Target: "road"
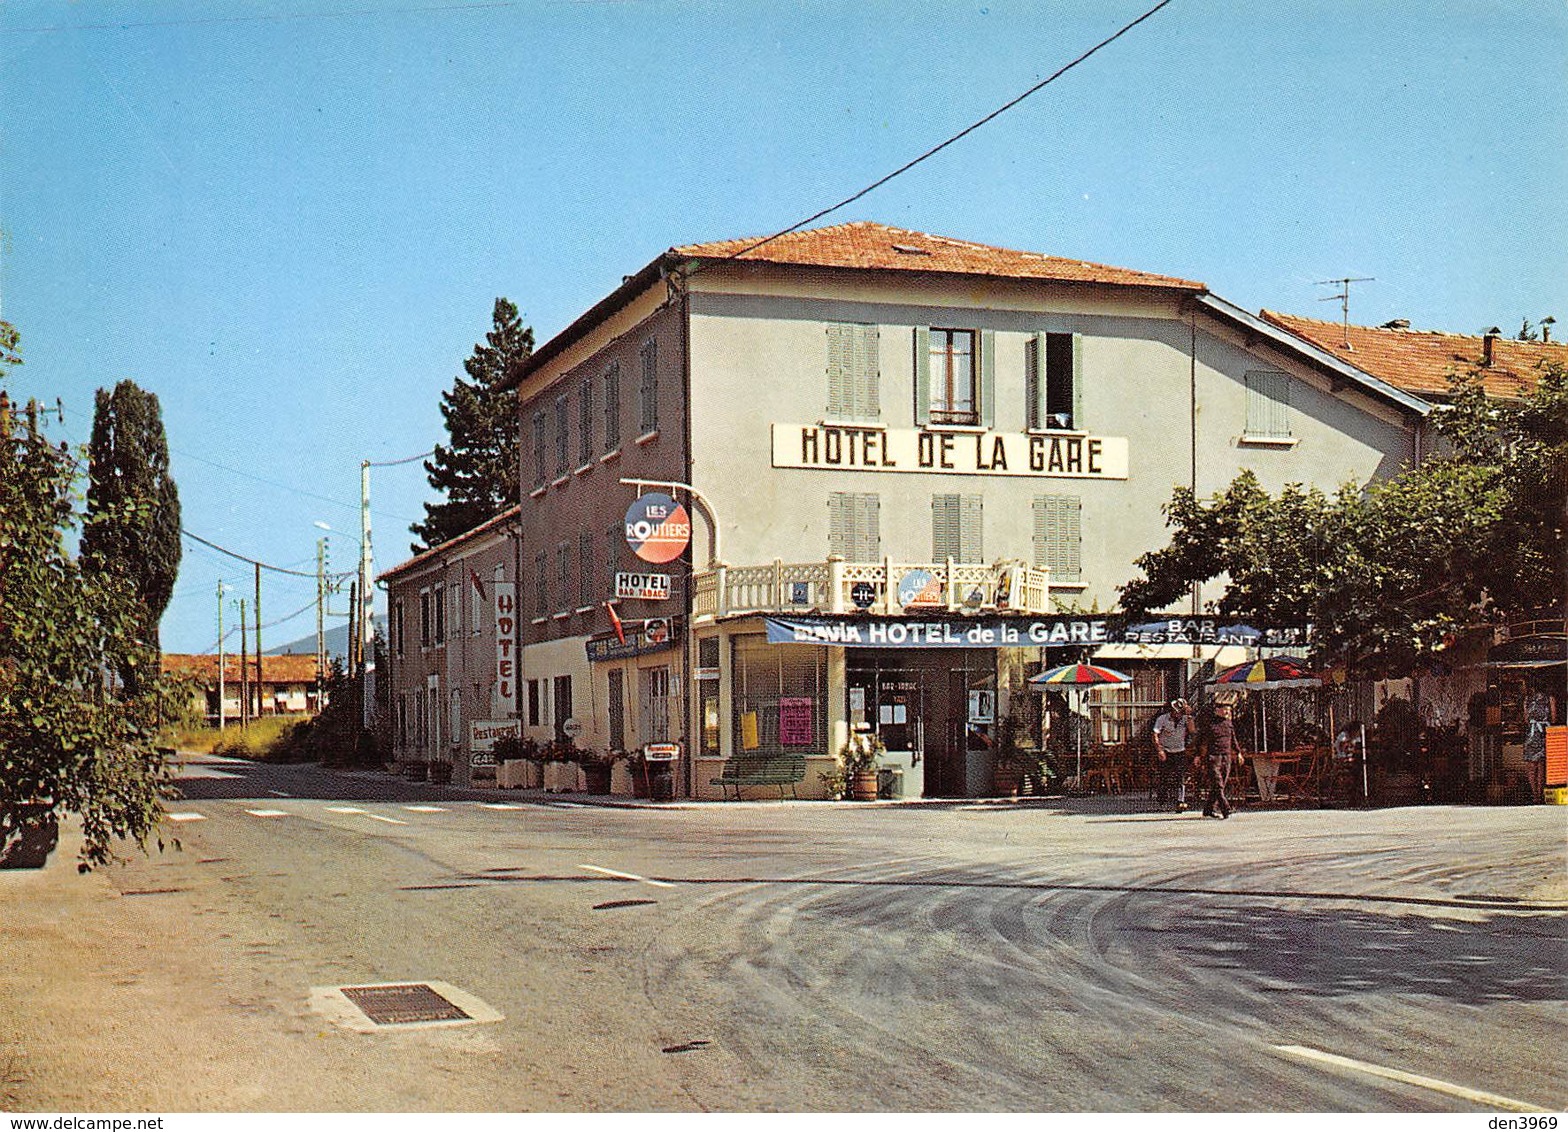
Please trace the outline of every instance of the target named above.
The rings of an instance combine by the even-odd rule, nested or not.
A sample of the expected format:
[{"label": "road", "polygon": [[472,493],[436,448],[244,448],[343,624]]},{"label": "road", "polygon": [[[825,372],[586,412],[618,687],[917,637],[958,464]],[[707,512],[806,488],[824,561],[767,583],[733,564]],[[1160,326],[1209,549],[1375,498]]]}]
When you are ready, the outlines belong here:
[{"label": "road", "polygon": [[[183,847],[78,878],[65,851],[43,872],[0,875],[0,1108],[57,1111],[662,1110],[1465,1111],[1568,1107],[1560,1050],[1568,988],[1567,810],[1551,807],[1242,812],[1228,822],[1132,812],[1104,801],[858,805],[815,803],[614,807],[405,784],[389,777],[204,759],[192,764],[169,828]],[[312,988],[436,981],[475,996],[503,1017],[484,1024],[355,1032],[322,1013]]]}]

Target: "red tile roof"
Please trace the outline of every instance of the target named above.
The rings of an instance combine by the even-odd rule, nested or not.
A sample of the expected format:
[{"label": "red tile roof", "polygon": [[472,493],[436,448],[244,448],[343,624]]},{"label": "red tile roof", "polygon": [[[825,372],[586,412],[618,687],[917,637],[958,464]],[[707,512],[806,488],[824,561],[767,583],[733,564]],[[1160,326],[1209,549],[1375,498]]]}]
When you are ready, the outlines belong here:
[{"label": "red tile roof", "polygon": [[1330,354],[1395,387],[1427,398],[1442,398],[1449,390],[1449,375],[1478,370],[1488,395],[1513,399],[1535,385],[1542,362],[1551,361],[1568,366],[1568,343],[1520,341],[1499,336],[1493,343],[1493,365],[1483,368],[1484,341],[1483,337],[1419,330],[1346,326],[1342,323],[1304,318],[1263,309],[1260,318],[1306,340]]},{"label": "red tile roof", "polygon": [[755,247],[763,236],[685,245],[671,249],[670,255],[687,258],[737,258],[745,261],[804,266],[941,273],[1204,291],[1204,283],[1032,252],[1006,249],[898,228],[867,221],[856,221],[838,225],[794,232]]},{"label": "red tile roof", "polygon": [[[316,676],[315,656],[294,654],[280,655],[264,655],[262,659],[262,679],[264,684],[277,684],[314,683]],[[164,654],[162,658],[163,673],[195,676],[207,683],[216,684],[218,656],[214,654]],[[240,657],[235,654],[224,654],[224,679],[237,687],[241,678]],[[254,678],[255,662],[253,657],[248,660],[248,671]]]},{"label": "red tile roof", "polygon": [[520,515],[521,505],[515,505],[475,527],[445,542],[429,548],[409,559],[392,567],[378,576],[384,581],[399,576],[452,551]]}]

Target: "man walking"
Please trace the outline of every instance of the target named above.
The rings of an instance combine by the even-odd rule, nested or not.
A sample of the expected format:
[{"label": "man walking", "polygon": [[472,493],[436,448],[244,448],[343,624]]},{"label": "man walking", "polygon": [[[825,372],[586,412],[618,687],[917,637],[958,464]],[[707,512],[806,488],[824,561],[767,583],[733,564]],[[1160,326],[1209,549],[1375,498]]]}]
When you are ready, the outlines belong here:
[{"label": "man walking", "polygon": [[1179,698],[1170,702],[1168,710],[1155,719],[1152,731],[1156,778],[1156,806],[1163,811],[1174,805],[1175,812],[1184,812],[1187,808],[1185,799],[1187,747],[1193,731],[1193,719],[1187,701]]},{"label": "man walking", "polygon": [[1209,791],[1203,811],[1204,816],[1225,819],[1230,816],[1231,808],[1225,793],[1233,758],[1240,754],[1231,717],[1231,707],[1227,702],[1215,705],[1204,733],[1201,748]]}]

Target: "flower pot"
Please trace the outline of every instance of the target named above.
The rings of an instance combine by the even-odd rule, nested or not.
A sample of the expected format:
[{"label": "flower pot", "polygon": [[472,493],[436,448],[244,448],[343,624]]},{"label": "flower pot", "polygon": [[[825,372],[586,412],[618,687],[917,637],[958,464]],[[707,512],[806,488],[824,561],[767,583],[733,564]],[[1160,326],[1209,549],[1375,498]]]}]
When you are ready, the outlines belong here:
[{"label": "flower pot", "polygon": [[1021,768],[1014,766],[999,766],[993,767],[993,787],[995,796],[1002,797],[1016,797],[1021,793],[1023,778],[1023,773]]},{"label": "flower pot", "polygon": [[590,762],[583,764],[583,769],[585,784],[585,792],[592,795],[606,795],[610,794],[611,764],[607,763]]},{"label": "flower pot", "polygon": [[431,783],[440,784],[450,784],[453,772],[453,764],[449,762],[431,762],[428,768],[428,779]]},{"label": "flower pot", "polygon": [[58,818],[52,805],[45,803],[19,805],[10,814],[0,814],[0,868],[42,868],[58,843]]},{"label": "flower pot", "polygon": [[878,785],[877,772],[875,768],[855,771],[851,779],[850,787],[852,799],[856,801],[875,801],[878,797]]}]

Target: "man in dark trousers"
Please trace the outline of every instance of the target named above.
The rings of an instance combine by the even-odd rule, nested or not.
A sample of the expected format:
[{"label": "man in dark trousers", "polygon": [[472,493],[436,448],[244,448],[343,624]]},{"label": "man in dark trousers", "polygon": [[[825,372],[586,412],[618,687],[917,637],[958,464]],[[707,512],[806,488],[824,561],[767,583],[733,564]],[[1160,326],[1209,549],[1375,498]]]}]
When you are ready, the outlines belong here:
[{"label": "man in dark trousers", "polygon": [[1185,778],[1188,758],[1186,751],[1193,732],[1193,721],[1187,700],[1177,699],[1170,703],[1169,710],[1159,715],[1154,722],[1152,730],[1156,778],[1156,806],[1163,810],[1173,807],[1178,813],[1186,810]]},{"label": "man in dark trousers", "polygon": [[1231,717],[1231,706],[1227,703],[1217,703],[1213,708],[1203,735],[1201,750],[1209,791],[1203,812],[1205,817],[1228,818],[1232,810],[1225,793],[1233,758],[1239,757],[1240,753]]}]

